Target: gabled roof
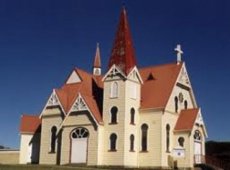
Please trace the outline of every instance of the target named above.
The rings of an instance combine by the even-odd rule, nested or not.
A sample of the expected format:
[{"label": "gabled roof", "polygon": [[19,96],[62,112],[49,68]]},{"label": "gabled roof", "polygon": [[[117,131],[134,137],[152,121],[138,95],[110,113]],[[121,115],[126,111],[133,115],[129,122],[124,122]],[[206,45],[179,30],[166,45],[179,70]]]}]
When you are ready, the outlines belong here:
[{"label": "gabled roof", "polygon": [[113,45],[112,51],[111,52],[111,56],[109,62],[109,70],[114,64],[117,66],[122,70],[124,74],[128,75],[128,74],[131,70],[136,64],[136,62],[133,44],[132,42],[131,33],[129,27],[127,16],[127,13],[124,7],[123,9],[120,16],[120,20],[118,26],[118,27]]},{"label": "gabled roof", "polygon": [[[178,65],[175,63],[170,63],[172,64],[167,64],[156,66],[139,69],[143,82],[143,84],[141,88],[141,109],[158,108],[165,108],[173,88],[175,84],[181,68],[182,67],[182,63]],[[149,76],[153,76],[155,78],[151,80],[149,80]]]},{"label": "gabled roof", "polygon": [[80,77],[82,81],[77,83],[68,84],[64,84],[60,89],[55,89],[61,104],[66,114],[67,113],[69,112],[77,97],[79,93],[80,93],[83,98],[85,99],[87,104],[93,110],[91,110],[95,117],[99,122],[102,121],[101,113],[100,108],[100,102],[96,100],[99,94],[98,95],[99,88],[103,88],[103,85],[101,79],[103,78],[100,76],[94,76],[80,69],[75,68],[75,70]]},{"label": "gabled roof", "polygon": [[96,68],[101,68],[101,63],[100,54],[100,50],[99,45],[97,42],[96,54],[95,55],[93,67]]},{"label": "gabled roof", "polygon": [[26,115],[22,115],[21,117],[20,128],[20,133],[29,133],[34,134],[38,129],[39,131],[39,128],[41,124],[41,118],[40,120],[39,116]]},{"label": "gabled roof", "polygon": [[199,110],[200,109],[197,108],[193,109],[181,110],[180,114],[174,129],[176,131],[191,131],[193,127],[197,117]]}]

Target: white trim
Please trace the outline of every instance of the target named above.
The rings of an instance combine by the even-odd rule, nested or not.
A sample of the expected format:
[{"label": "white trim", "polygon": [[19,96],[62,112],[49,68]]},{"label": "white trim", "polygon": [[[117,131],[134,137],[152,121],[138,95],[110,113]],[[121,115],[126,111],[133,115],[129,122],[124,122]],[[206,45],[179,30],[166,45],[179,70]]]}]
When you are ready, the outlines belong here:
[{"label": "white trim", "polygon": [[89,110],[85,102],[81,96],[80,93],[78,97],[72,106],[70,110],[70,112],[78,111],[82,111]]},{"label": "white trim", "polygon": [[119,72],[122,76],[123,77],[126,79],[127,78],[123,72],[119,69],[120,68],[115,66],[117,65],[114,64],[105,75],[102,79],[102,81],[106,81],[104,80],[109,76],[114,76],[118,74]]},{"label": "white trim", "polygon": [[53,89],[53,90],[48,100],[49,101],[47,101],[45,106],[40,114],[39,118],[41,118],[43,114],[43,113],[46,109],[47,107],[52,106],[60,106],[63,113],[66,114],[62,106],[57,94],[56,93],[55,89]]},{"label": "white trim", "polygon": [[186,67],[185,62],[183,62],[183,64],[177,78],[176,83],[182,84],[180,83],[180,79],[182,74],[186,74],[188,80],[188,84],[187,85],[183,84],[184,85],[188,87],[189,87],[190,90],[189,91],[191,95],[191,98],[195,108],[197,107],[197,104],[193,90],[191,82],[189,78],[189,77]]},{"label": "white trim", "polygon": [[[69,116],[71,112],[82,111],[89,111],[89,112],[91,115],[96,124],[98,125],[99,123],[95,118],[88,106],[84,99],[79,92],[78,96],[72,106],[68,113],[66,115],[64,119],[60,125],[57,131],[57,135],[58,134],[66,120]],[[80,107],[80,108],[75,106],[75,104],[79,102],[79,101],[83,103],[84,105],[84,107]],[[78,106],[80,105],[78,104],[77,104]]]},{"label": "white trim", "polygon": [[[197,123],[200,125],[203,125],[201,126],[204,132],[205,137],[208,137],[207,131],[205,125],[204,121],[203,123],[203,118],[201,112],[201,111],[200,107],[197,115],[197,116],[195,120],[194,125]],[[202,118],[202,124],[200,124],[200,120],[198,123],[199,116],[200,117]]]},{"label": "white trim", "polygon": [[129,73],[127,77],[130,78],[135,70],[137,77],[138,78],[140,83],[143,84],[143,81],[139,72],[136,66],[134,67],[133,68]]},{"label": "white trim", "polygon": [[183,61],[179,74],[178,73],[177,78],[174,84],[171,92],[168,99],[166,104],[165,107],[167,106],[170,100],[170,98],[172,95],[174,89],[178,82],[180,85],[181,83],[179,83],[179,81],[181,75],[182,69],[183,71],[183,68],[186,73],[188,78],[189,84],[191,86],[186,86],[189,87],[189,92],[191,95],[191,100],[194,106],[192,107],[197,108],[197,102],[196,102],[192,87],[192,86],[190,82],[189,77],[187,73],[186,67],[184,62]]}]

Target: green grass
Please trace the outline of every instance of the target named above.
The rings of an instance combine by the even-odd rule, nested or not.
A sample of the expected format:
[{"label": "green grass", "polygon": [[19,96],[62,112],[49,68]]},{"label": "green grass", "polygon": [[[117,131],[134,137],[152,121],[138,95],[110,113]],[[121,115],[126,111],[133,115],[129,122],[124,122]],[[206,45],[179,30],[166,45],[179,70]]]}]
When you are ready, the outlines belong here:
[{"label": "green grass", "polygon": [[[98,168],[87,167],[79,166],[54,166],[32,165],[0,165],[0,170],[96,170],[94,169],[101,170]],[[105,170],[107,169],[102,169]]]},{"label": "green grass", "polygon": [[[1,165],[0,163],[0,170],[151,170],[151,168],[131,168],[113,167],[87,167],[83,165],[74,165],[68,166],[70,165],[61,166],[43,165]],[[153,169],[156,170],[160,170],[160,168],[158,169]],[[189,170],[191,170],[190,168]]]}]

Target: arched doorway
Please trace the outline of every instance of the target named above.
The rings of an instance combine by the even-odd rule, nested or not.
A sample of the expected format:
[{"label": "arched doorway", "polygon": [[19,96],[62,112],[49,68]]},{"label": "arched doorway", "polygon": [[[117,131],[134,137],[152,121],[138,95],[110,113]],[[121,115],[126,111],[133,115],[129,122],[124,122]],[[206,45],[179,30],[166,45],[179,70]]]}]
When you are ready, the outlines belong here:
[{"label": "arched doorway", "polygon": [[75,129],[71,132],[71,163],[86,163],[87,157],[87,146],[89,134],[88,130],[85,128],[80,127]]}]

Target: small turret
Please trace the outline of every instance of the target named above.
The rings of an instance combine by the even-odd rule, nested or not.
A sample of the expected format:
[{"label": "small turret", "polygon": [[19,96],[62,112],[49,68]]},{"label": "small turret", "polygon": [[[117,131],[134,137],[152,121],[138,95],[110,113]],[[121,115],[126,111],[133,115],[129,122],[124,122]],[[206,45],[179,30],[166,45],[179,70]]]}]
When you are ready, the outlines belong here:
[{"label": "small turret", "polygon": [[94,60],[93,69],[93,75],[99,76],[100,74],[101,76],[101,65],[100,52],[99,43],[97,43],[96,52]]}]

